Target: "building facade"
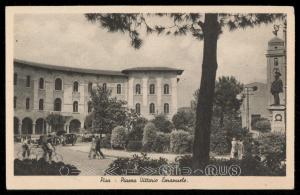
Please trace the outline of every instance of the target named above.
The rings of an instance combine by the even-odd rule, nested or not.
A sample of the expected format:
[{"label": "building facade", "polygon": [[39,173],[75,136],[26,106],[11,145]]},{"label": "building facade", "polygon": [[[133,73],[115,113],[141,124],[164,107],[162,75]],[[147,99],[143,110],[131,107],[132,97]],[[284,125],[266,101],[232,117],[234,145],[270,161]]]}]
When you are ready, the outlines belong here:
[{"label": "building facade", "polygon": [[30,62],[14,59],[14,134],[41,134],[51,132],[51,130],[45,119],[51,113],[59,113],[65,117],[66,121],[64,130],[68,132],[77,132],[84,127],[84,122],[85,118],[92,110],[90,95],[91,90],[97,85],[101,85],[112,91],[111,95],[127,102],[127,107],[133,109],[144,117],[150,119],[154,117],[154,115],[163,113],[170,119],[177,111],[177,83],[179,80],[178,76],[182,74],[183,70],[163,67],[148,67],[127,69],[122,71],[106,71],[64,67]]}]

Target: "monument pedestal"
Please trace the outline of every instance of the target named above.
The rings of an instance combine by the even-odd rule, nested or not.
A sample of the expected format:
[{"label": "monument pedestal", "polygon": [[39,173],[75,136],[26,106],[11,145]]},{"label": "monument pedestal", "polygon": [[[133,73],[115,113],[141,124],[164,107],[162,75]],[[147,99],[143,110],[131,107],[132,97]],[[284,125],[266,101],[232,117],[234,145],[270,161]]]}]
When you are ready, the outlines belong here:
[{"label": "monument pedestal", "polygon": [[273,105],[269,107],[269,109],[271,113],[272,120],[271,121],[271,128],[273,133],[285,133],[286,129],[285,124],[286,124],[285,119],[286,119],[285,112],[285,106],[281,105]]}]

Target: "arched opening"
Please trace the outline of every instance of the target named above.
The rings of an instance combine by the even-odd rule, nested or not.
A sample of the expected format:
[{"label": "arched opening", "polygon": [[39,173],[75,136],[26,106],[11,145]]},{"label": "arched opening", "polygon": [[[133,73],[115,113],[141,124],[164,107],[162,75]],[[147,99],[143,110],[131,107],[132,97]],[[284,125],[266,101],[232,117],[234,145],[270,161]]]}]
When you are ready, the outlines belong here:
[{"label": "arched opening", "polygon": [[152,114],[156,113],[155,112],[155,107],[154,103],[151,103],[150,106],[150,111],[148,111]]},{"label": "arched opening", "polygon": [[136,94],[141,94],[141,88],[140,84],[136,84]]},{"label": "arched opening", "polygon": [[70,120],[69,131],[71,133],[79,133],[81,125],[81,122],[79,120],[75,119],[74,118],[71,122]]},{"label": "arched opening", "polygon": [[61,99],[60,98],[56,98],[54,102],[54,111],[61,111]]},{"label": "arched opening", "polygon": [[141,112],[140,107],[140,103],[137,103],[136,105],[136,109],[135,109],[137,114],[140,114],[140,110]]},{"label": "arched opening", "polygon": [[26,134],[24,135],[28,134],[32,134],[32,123],[33,125],[32,119],[31,119],[27,117],[23,119],[22,122],[22,133],[23,135]]},{"label": "arched opening", "polygon": [[167,114],[169,113],[169,105],[170,104],[166,103],[164,105],[164,113]]},{"label": "arched opening", "polygon": [[78,112],[78,102],[76,100],[73,104],[73,112]]},{"label": "arched opening", "polygon": [[164,86],[164,94],[169,94],[169,86],[170,85],[166,84]]},{"label": "arched opening", "polygon": [[44,79],[42,78],[40,78],[39,83],[39,89],[44,89]]},{"label": "arched opening", "polygon": [[40,118],[36,120],[35,130],[36,132],[34,133],[39,134],[46,134],[46,121],[42,118]]},{"label": "arched opening", "polygon": [[155,86],[156,85],[152,84],[150,86],[150,94],[155,94]]},{"label": "arched opening", "polygon": [[58,77],[55,81],[55,90],[62,90],[62,80],[59,78]]},{"label": "arched opening", "polygon": [[117,94],[121,94],[121,84],[118,84],[117,87]]},{"label": "arched opening", "polygon": [[16,117],[14,117],[14,134],[17,135],[19,134],[19,119]]},{"label": "arched opening", "polygon": [[73,92],[78,92],[78,87],[79,85],[77,81],[76,80],[73,84]]}]

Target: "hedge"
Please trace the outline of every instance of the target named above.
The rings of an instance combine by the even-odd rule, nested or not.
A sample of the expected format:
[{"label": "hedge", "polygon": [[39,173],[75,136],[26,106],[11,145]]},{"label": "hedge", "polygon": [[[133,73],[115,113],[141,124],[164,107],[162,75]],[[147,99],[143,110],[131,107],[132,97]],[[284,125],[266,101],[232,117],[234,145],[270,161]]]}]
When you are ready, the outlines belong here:
[{"label": "hedge", "polygon": [[180,154],[187,153],[191,152],[192,150],[193,137],[187,132],[182,130],[174,130],[176,131],[172,131],[170,135],[170,148],[171,152]]},{"label": "hedge", "polygon": [[144,129],[143,136],[143,141],[142,139],[143,147],[143,151],[147,151],[148,152],[153,150],[153,147],[155,143],[157,135],[157,129],[153,123],[149,122],[150,123],[147,123]]},{"label": "hedge", "polygon": [[126,142],[126,137],[127,139],[126,132],[126,128],[122,126],[118,126],[116,127],[112,130],[111,139],[111,146],[114,148],[119,149],[123,148],[124,149]]}]

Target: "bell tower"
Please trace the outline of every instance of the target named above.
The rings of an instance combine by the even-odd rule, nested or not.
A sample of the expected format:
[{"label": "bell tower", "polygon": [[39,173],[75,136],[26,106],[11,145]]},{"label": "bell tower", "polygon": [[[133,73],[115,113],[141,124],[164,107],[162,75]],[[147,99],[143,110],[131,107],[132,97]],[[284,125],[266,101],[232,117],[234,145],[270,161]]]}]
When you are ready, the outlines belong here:
[{"label": "bell tower", "polygon": [[[270,117],[272,132],[285,133],[286,109],[286,48],[285,41],[277,37],[277,32],[280,27],[275,25],[273,33],[276,35],[268,43],[268,47],[266,55],[267,59],[267,88],[268,108],[270,112]],[[285,40],[285,27],[283,30],[283,35]]]}]

